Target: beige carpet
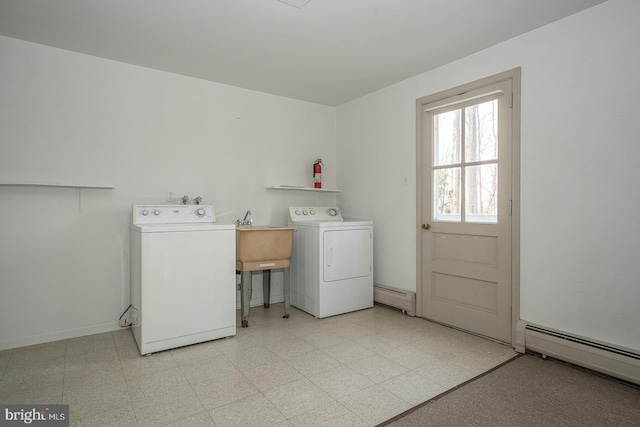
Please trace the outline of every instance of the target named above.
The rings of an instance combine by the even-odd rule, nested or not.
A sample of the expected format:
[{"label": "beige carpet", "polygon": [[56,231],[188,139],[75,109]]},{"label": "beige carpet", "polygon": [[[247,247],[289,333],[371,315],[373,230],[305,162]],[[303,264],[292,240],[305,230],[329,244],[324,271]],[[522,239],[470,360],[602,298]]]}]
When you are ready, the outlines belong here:
[{"label": "beige carpet", "polygon": [[640,387],[606,378],[595,373],[551,358],[544,360],[538,355],[527,354],[516,358],[492,371],[410,410],[380,425],[396,427],[431,426],[623,426],[640,426]]}]

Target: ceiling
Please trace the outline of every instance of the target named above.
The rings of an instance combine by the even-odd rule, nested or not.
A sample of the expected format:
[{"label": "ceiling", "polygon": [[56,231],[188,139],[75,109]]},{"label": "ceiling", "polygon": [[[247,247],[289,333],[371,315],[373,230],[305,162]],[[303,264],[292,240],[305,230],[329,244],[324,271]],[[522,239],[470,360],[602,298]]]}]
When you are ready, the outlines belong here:
[{"label": "ceiling", "polygon": [[337,106],[410,77],[424,72],[593,6],[606,0],[310,0],[127,0],[0,0],[0,35],[114,60],[324,105]]}]

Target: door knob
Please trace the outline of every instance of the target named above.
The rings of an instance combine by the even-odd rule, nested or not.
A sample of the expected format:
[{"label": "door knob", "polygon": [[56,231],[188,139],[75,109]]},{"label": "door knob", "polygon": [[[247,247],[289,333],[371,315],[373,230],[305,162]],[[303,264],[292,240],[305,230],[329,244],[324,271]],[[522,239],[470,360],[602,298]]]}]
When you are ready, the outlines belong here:
[{"label": "door knob", "polygon": [[427,230],[431,229],[430,228],[430,224],[422,224],[422,229]]}]

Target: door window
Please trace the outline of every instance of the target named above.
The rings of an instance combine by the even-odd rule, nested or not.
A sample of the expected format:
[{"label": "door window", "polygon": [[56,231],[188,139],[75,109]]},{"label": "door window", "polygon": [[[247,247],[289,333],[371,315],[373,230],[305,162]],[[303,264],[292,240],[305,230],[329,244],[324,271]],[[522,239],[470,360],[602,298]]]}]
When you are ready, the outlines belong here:
[{"label": "door window", "polygon": [[434,112],[432,117],[433,141],[432,169],[434,190],[433,219],[437,221],[490,223],[497,223],[498,191],[498,99],[475,100],[458,108]]}]

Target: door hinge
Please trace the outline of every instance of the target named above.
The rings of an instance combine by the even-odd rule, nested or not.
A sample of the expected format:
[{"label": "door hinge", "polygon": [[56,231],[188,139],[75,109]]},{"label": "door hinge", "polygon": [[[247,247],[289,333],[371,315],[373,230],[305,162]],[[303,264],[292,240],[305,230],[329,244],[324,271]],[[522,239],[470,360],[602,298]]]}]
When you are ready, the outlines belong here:
[{"label": "door hinge", "polygon": [[509,216],[512,216],[513,204],[512,200],[509,200]]},{"label": "door hinge", "polygon": [[513,93],[511,93],[510,98],[510,108],[513,108]]}]

